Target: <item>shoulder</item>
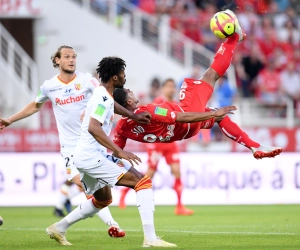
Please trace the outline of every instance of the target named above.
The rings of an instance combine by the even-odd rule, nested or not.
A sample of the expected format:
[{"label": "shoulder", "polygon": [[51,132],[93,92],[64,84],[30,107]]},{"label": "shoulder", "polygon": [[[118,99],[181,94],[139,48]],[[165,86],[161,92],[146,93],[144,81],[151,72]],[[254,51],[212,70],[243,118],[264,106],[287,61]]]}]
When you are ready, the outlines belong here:
[{"label": "shoulder", "polygon": [[52,86],[56,84],[57,80],[57,76],[59,75],[56,75],[54,76],[50,79],[44,81],[42,85],[42,86],[45,90],[52,87]]},{"label": "shoulder", "polygon": [[98,87],[100,84],[98,80],[91,74],[87,72],[85,73],[81,73],[86,81],[92,84],[93,84],[94,88]]}]

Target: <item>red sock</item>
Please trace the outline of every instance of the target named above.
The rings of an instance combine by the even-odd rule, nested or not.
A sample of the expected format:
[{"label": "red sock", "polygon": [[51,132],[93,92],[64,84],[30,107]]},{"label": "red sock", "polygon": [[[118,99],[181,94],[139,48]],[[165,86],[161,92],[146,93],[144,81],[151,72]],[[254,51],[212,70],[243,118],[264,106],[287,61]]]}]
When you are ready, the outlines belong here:
[{"label": "red sock", "polygon": [[238,34],[234,33],[233,35],[228,38],[226,42],[222,43],[214,58],[214,60],[211,66],[210,67],[214,69],[220,76],[223,76],[226,71],[230,65],[237,42],[238,42],[239,36]]},{"label": "red sock", "polygon": [[240,127],[235,123],[227,116],[220,122],[219,121],[219,126],[224,134],[229,138],[244,146],[248,148],[253,147],[255,147],[256,148],[260,146],[260,144],[251,140],[247,134],[243,131],[242,131]]},{"label": "red sock", "polygon": [[180,178],[176,178],[175,180],[174,187],[173,187],[177,195],[178,201],[177,206],[182,206],[181,199],[182,191],[183,187],[181,181],[181,179]]},{"label": "red sock", "polygon": [[130,190],[130,188],[126,187],[125,186],[122,190],[121,188],[121,195],[124,196],[124,199],[126,195]]}]

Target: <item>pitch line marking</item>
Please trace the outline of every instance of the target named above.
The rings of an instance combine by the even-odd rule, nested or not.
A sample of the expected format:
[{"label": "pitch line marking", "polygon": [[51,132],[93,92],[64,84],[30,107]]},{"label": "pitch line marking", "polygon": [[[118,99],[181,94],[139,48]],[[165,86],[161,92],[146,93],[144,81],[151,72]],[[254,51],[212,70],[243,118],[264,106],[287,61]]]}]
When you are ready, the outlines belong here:
[{"label": "pitch line marking", "polygon": [[[205,231],[201,231],[181,230],[156,230],[159,232],[180,233],[184,233],[205,234],[226,234],[249,235],[300,235],[300,233],[288,232],[234,232],[236,231],[230,232],[223,232]],[[45,228],[2,228],[4,227],[0,228],[0,231],[45,231]],[[104,232],[108,231],[106,229],[96,228],[82,229],[84,228],[76,228],[72,229],[71,227],[70,231],[87,231],[85,232],[92,231],[100,231]],[[131,232],[142,232],[142,230],[128,229],[124,231]]]}]

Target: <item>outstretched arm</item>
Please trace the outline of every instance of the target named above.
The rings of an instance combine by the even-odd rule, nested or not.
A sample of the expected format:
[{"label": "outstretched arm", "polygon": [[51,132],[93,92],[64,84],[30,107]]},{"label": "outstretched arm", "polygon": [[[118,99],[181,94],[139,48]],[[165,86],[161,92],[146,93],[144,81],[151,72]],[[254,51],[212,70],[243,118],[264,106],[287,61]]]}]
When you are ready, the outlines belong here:
[{"label": "outstretched arm", "polygon": [[127,117],[139,123],[150,123],[151,116],[149,112],[144,112],[137,114],[134,113],[128,110],[116,102],[114,102],[114,112],[117,114],[121,115],[125,117]]},{"label": "outstretched arm", "polygon": [[1,130],[7,127],[13,123],[17,121],[25,118],[28,117],[37,112],[41,109],[44,103],[37,103],[34,101],[33,101],[26,106],[20,111],[9,118],[0,118],[0,130]]},{"label": "outstretched arm", "polygon": [[212,112],[195,112],[177,113],[176,122],[189,123],[198,122],[206,120],[213,118],[219,118],[224,116],[228,114],[233,114],[232,110],[233,111],[238,109],[234,106],[226,106]]}]

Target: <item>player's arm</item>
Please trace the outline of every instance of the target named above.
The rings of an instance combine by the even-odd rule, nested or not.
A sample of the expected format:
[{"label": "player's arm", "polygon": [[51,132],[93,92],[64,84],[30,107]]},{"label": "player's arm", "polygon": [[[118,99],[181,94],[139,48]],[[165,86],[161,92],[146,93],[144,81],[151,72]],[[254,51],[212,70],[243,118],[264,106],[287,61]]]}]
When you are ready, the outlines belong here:
[{"label": "player's arm", "polygon": [[213,118],[219,118],[224,116],[228,114],[233,114],[232,110],[233,111],[238,109],[234,106],[226,106],[224,107],[217,109],[219,110],[208,112],[188,112],[184,113],[178,112],[176,116],[176,122],[189,123],[198,122],[206,120]]},{"label": "player's arm", "polygon": [[116,102],[114,102],[114,113],[121,115],[125,117],[127,117],[139,123],[150,123],[151,116],[149,112],[144,112],[136,114],[128,110],[120,105]]},{"label": "player's arm", "polygon": [[91,117],[89,123],[88,132],[94,137],[97,142],[113,152],[113,156],[114,155],[119,158],[128,160],[131,164],[133,167],[133,162],[137,164],[138,166],[138,162],[141,162],[140,158],[132,153],[123,150],[115,144],[113,142],[105,133],[102,128],[102,125],[98,120]]},{"label": "player's arm", "polygon": [[17,121],[25,118],[30,116],[39,111],[42,107],[44,103],[38,103],[34,101],[25,106],[21,111],[8,118],[0,118],[0,130],[1,130],[8,126]]}]

